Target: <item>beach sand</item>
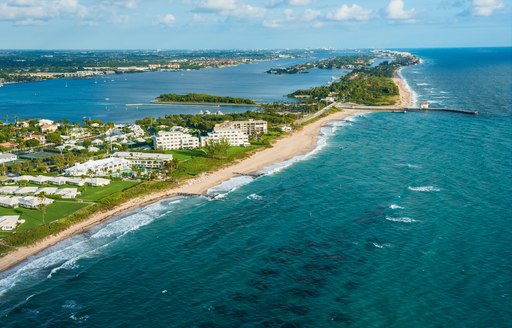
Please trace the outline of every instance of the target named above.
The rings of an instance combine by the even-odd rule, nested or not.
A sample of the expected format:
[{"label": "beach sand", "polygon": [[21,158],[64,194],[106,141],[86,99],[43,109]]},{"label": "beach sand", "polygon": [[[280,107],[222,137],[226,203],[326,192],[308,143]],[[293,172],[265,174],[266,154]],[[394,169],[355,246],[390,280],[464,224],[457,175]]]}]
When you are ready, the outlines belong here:
[{"label": "beach sand", "polygon": [[0,258],[0,272],[22,262],[32,256],[61,241],[83,232],[113,217],[138,208],[145,206],[163,199],[174,197],[181,193],[190,194],[203,194],[209,189],[237,175],[236,173],[253,173],[270,165],[281,162],[302,154],[308,153],[316,147],[321,127],[329,122],[342,120],[350,116],[370,112],[363,110],[345,110],[327,116],[307,125],[302,129],[276,141],[272,148],[268,148],[258,152],[247,158],[229,166],[187,181],[179,187],[160,191],[130,200],[108,211],[99,212],[59,233],[30,246],[21,247]]},{"label": "beach sand", "polygon": [[393,82],[398,86],[399,90],[399,99],[396,105],[397,106],[405,108],[409,107],[413,105],[413,97],[412,93],[407,85],[405,80],[404,79],[400,77],[399,72],[398,72],[395,77],[392,78]]},{"label": "beach sand", "polygon": [[[43,240],[30,246],[21,247],[0,258],[0,272],[18,264],[61,241],[83,232],[114,217],[161,200],[177,196],[181,194],[203,194],[209,189],[225,181],[238,175],[237,173],[253,173],[273,164],[285,161],[299,155],[312,151],[316,146],[321,127],[330,122],[343,120],[354,115],[373,112],[371,110],[346,109],[322,118],[308,125],[284,138],[280,139],[274,143],[272,148],[268,148],[258,152],[247,158],[229,166],[187,181],[182,185],[178,187],[153,193],[149,195],[138,197],[118,206],[111,210],[97,213],[57,234],[50,236]],[[396,106],[407,107],[412,104],[412,95],[403,80],[398,75],[394,80],[400,90],[400,103]]]}]

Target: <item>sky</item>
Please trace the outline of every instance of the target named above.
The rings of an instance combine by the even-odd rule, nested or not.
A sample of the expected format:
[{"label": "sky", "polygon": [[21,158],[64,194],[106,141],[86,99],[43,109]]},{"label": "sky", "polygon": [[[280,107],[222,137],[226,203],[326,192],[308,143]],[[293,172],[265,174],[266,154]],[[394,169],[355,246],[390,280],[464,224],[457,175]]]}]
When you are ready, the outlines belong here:
[{"label": "sky", "polygon": [[237,0],[0,0],[0,49],[265,49],[288,48],[414,48],[449,47],[512,46],[512,0]]}]

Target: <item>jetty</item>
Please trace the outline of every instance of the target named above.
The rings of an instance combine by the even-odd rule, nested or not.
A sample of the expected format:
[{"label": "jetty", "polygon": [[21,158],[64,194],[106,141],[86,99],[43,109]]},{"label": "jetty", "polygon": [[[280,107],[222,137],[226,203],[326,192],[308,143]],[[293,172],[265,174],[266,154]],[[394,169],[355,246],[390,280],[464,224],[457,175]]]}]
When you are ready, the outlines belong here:
[{"label": "jetty", "polygon": [[390,106],[370,106],[348,103],[336,103],[335,106],[341,109],[354,109],[363,110],[380,111],[387,112],[404,113],[408,111],[420,111],[425,112],[432,111],[447,112],[464,114],[471,115],[479,115],[478,111],[474,111],[466,109],[450,108],[434,108],[427,106],[423,104],[419,107],[414,107]]}]

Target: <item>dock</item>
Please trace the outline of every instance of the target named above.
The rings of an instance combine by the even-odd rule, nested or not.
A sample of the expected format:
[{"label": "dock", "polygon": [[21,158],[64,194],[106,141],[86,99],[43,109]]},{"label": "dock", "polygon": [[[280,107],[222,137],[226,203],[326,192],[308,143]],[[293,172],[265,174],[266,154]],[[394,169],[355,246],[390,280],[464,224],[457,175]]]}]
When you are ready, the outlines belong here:
[{"label": "dock", "polygon": [[418,108],[414,107],[416,108],[408,108],[405,110],[416,111],[437,111],[450,112],[463,114],[472,115],[478,115],[478,111],[473,111],[465,109],[461,109],[443,108],[427,108],[429,109],[422,108]]}]

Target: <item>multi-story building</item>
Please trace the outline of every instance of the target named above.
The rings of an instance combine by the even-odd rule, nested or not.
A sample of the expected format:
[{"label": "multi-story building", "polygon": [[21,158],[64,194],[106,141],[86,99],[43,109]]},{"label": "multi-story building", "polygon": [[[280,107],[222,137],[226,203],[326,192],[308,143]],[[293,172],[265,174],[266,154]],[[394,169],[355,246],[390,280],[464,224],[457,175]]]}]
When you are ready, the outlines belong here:
[{"label": "multi-story building", "polygon": [[268,132],[268,125],[266,121],[262,120],[255,120],[251,119],[246,121],[228,121],[215,125],[214,131],[220,130],[233,129],[237,129],[248,135],[256,135],[263,134]]},{"label": "multi-story building", "polygon": [[78,163],[71,167],[65,170],[65,174],[69,176],[104,176],[123,171],[131,168],[131,162],[123,158],[110,157],[112,158],[108,158],[97,160],[90,160],[84,163]]},{"label": "multi-story building", "polygon": [[245,146],[250,145],[249,140],[249,136],[245,133],[239,129],[217,129],[207,134],[209,135],[201,138],[201,142],[203,146],[207,145],[210,142],[219,142],[223,140],[227,141],[230,146]]},{"label": "multi-story building", "polygon": [[157,135],[153,136],[153,144],[155,149],[162,150],[186,149],[190,149],[197,148],[200,146],[199,138],[196,137],[189,134],[177,131],[158,131]]},{"label": "multi-story building", "polygon": [[17,155],[16,155],[9,153],[0,153],[0,163],[5,163],[15,161],[17,160]]},{"label": "multi-story building", "polygon": [[40,131],[40,132],[45,133],[52,133],[58,130],[58,125],[56,124],[44,124],[39,127]]},{"label": "multi-story building", "polygon": [[167,161],[168,162],[173,161],[173,155],[167,154],[146,153],[138,152],[117,152],[113,154],[114,157],[123,158],[130,161],[134,165],[139,167],[150,168],[162,169]]}]

